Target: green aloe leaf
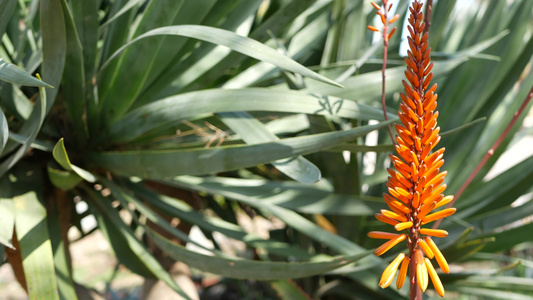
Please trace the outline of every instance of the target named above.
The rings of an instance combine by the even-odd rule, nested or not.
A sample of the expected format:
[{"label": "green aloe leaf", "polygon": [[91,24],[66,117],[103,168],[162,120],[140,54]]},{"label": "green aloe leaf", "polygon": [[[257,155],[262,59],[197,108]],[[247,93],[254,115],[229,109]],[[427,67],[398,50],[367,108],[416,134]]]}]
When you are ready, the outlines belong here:
[{"label": "green aloe leaf", "polygon": [[183,247],[171,241],[166,239],[152,230],[149,229],[150,236],[154,239],[154,242],[170,256],[177,260],[185,261],[191,267],[227,277],[241,279],[270,280],[306,277],[323,273],[329,270],[332,270],[358,260],[369,255],[370,251],[351,256],[343,256],[337,257],[323,261],[311,262],[300,262],[294,263],[278,262],[256,261],[237,259],[231,259],[204,255],[190,251]]},{"label": "green aloe leaf", "polygon": [[111,60],[132,44],[147,37],[162,35],[175,35],[195,38],[216,44],[225,46],[231,49],[262,61],[269,62],[283,69],[303,75],[335,86],[343,87],[337,83],[302,66],[302,65],[279,53],[275,50],[252,39],[238,35],[232,32],[212,27],[197,25],[177,25],[158,28],[147,32],[137,37],[119,49],[109,58],[102,68]]},{"label": "green aloe leaf", "polygon": [[[159,246],[172,257],[186,263],[188,265],[203,271],[220,275],[227,277],[242,279],[268,280],[305,277],[323,273],[355,261],[370,254],[370,251],[364,252],[353,257],[345,256],[333,258],[315,257],[308,262],[289,263],[281,262],[254,261],[227,257],[209,256],[191,251],[182,246],[172,242],[156,233],[139,221],[137,216],[131,211],[133,217],[150,235]],[[150,219],[154,221],[163,228],[174,234],[178,231],[162,221],[157,221],[152,211],[138,201],[128,196],[120,190],[118,186],[109,181],[105,180],[106,185],[110,187],[113,194],[120,200],[123,205],[127,205],[127,201],[131,203]],[[183,240],[182,233],[178,233],[177,236]],[[189,240],[186,236],[185,241]]]},{"label": "green aloe leaf", "polygon": [[306,154],[326,149],[340,143],[350,141],[393,122],[392,120],[374,125],[363,126],[345,131],[320,134],[284,139],[279,141],[252,145],[225,146],[218,148],[187,150],[177,150],[101,152],[94,152],[88,158],[93,163],[101,166],[112,172],[127,176],[140,176],[147,179],[157,179],[182,175],[196,175],[213,173],[249,167],[289,157]]},{"label": "green aloe leaf", "polygon": [[[238,193],[225,191],[215,187],[201,186],[202,178],[184,177],[179,177],[172,180],[167,180],[163,181],[167,184],[191,190],[206,192],[210,194],[221,195],[227,198],[235,200],[251,206],[265,211],[279,218],[288,225],[305,234],[312,239],[324,244],[328,246],[339,253],[347,255],[356,255],[366,252],[365,249],[341,236],[329,232],[321,228],[312,222],[293,211],[267,202],[258,201],[254,199],[251,199]],[[380,261],[375,257],[369,257],[368,260],[375,263]]]},{"label": "green aloe leaf", "polygon": [[12,241],[15,219],[15,209],[14,204],[12,199],[11,188],[11,184],[9,180],[6,176],[0,177],[0,214],[3,218],[0,218],[0,228],[3,228],[0,231],[0,244],[1,244],[10,248],[13,248]]},{"label": "green aloe leaf", "polygon": [[194,224],[206,231],[211,232],[218,232],[230,238],[243,241],[248,246],[265,250],[273,254],[280,255],[283,257],[292,257],[304,260],[308,260],[311,255],[306,251],[284,242],[271,239],[264,239],[253,233],[247,232],[237,224],[232,223],[216,217],[206,216],[198,212],[184,201],[159,194],[145,188],[138,184],[129,183],[128,188],[136,194],[140,198],[144,200],[152,206],[164,212],[169,215]]},{"label": "green aloe leaf", "polygon": [[246,198],[250,201],[258,201],[282,207],[303,213],[314,214],[326,214],[351,216],[360,215],[372,215],[383,207],[384,203],[381,197],[359,196],[354,196],[337,194],[329,185],[319,183],[312,185],[293,182],[284,182],[256,179],[244,179],[220,177],[205,177],[201,178],[185,176],[177,177],[186,181],[192,180],[196,182],[199,188],[214,189],[242,197]]},{"label": "green aloe leaf", "polygon": [[[64,13],[60,1],[40,1],[40,16],[42,36],[42,53],[43,57],[41,69],[42,69],[42,78],[53,86],[59,86],[61,81],[65,64],[67,48],[66,35],[66,31],[64,19]],[[45,113],[49,112],[54,102],[59,89],[48,89],[46,91],[48,100],[45,107]]]},{"label": "green aloe leaf", "polygon": [[140,267],[145,269],[164,282],[177,293],[185,299],[191,299],[177,284],[170,275],[156,259],[152,255],[147,248],[134,234],[131,228],[126,225],[120,217],[117,211],[112,206],[110,202],[98,195],[89,188],[85,187],[85,191],[96,201],[91,201],[100,216],[104,218],[107,229],[111,229],[114,231],[108,231],[109,236],[109,241],[119,242],[118,235],[125,244],[121,247],[127,246],[130,250],[136,260],[141,263]]},{"label": "green aloe leaf", "polygon": [[[265,142],[276,141],[280,140],[277,136],[269,131],[261,122],[254,118],[250,114],[243,112],[230,112],[218,114],[220,115],[222,122],[237,134],[248,144],[259,144]],[[280,171],[294,180],[305,183],[314,183],[321,179],[321,172],[313,163],[301,156],[273,162],[271,163]]]},{"label": "green aloe leaf", "polygon": [[15,0],[0,0],[0,37],[2,37],[3,36],[7,26],[16,7],[17,1]]},{"label": "green aloe leaf", "polygon": [[[132,105],[148,78],[151,69],[158,55],[164,40],[164,35],[154,35],[157,37],[150,39],[143,39],[142,37],[163,26],[171,25],[183,4],[185,0],[161,0],[157,2],[148,1],[144,11],[139,17],[137,22],[134,26],[132,32],[133,40],[122,47],[115,54],[119,53],[124,49],[113,75],[111,81],[105,84],[109,87],[113,87],[102,91],[99,101],[102,103],[102,115],[104,124],[109,121],[113,122],[120,118],[127,109]],[[133,43],[137,44],[133,47],[126,47]]]},{"label": "green aloe leaf", "polygon": [[32,112],[29,118],[25,122],[21,128],[20,133],[24,138],[21,142],[21,146],[3,162],[0,165],[0,176],[4,174],[20,160],[35,140],[40,130],[45,118],[47,113],[46,109],[48,105],[47,96],[46,92],[44,87],[39,87],[40,100],[35,104]]},{"label": "green aloe leaf", "polygon": [[126,3],[119,11],[106,21],[104,24],[100,25],[100,28],[103,29],[114,21],[119,17],[126,13],[128,11],[141,4],[147,0],[131,0]]},{"label": "green aloe leaf", "polygon": [[0,80],[1,80],[15,84],[23,85],[27,86],[46,87],[51,88],[52,86],[32,76],[25,71],[16,66],[12,64],[7,62],[0,57]]},{"label": "green aloe leaf", "polygon": [[310,296],[305,293],[293,280],[276,280],[271,282],[270,283],[271,287],[276,291],[281,300],[307,300],[311,299]]},{"label": "green aloe leaf", "polygon": [[[143,135],[152,130],[176,125],[183,120],[205,114],[238,111],[267,111],[301,113],[326,115],[365,120],[373,119],[378,120],[383,120],[383,113],[380,109],[351,101],[347,99],[329,96],[318,93],[313,93],[293,91],[278,91],[267,89],[251,88],[249,89],[226,90],[216,89],[193,92],[174,96],[157,101],[134,110],[126,115],[116,123],[111,125],[109,134],[106,138],[107,142],[126,142]],[[397,119],[394,115],[390,114],[389,119]],[[186,111],[182,107],[187,107]]]}]

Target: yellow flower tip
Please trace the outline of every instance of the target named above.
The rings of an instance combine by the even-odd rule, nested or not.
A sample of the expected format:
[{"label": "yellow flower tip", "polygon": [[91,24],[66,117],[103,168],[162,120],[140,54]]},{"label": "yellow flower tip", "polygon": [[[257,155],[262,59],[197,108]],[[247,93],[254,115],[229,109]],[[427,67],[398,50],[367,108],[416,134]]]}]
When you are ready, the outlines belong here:
[{"label": "yellow flower tip", "polygon": [[422,223],[425,224],[435,221],[442,218],[447,217],[454,214],[456,212],[456,208],[448,208],[443,210],[442,210],[432,214],[426,216],[422,218]]},{"label": "yellow flower tip", "polygon": [[375,32],[379,32],[379,29],[373,26],[369,25],[368,24],[367,29],[368,29]]},{"label": "yellow flower tip", "polygon": [[422,239],[419,239],[418,242],[418,244],[423,251],[426,255],[428,257],[431,259],[434,257],[434,253],[433,252],[426,242]]},{"label": "yellow flower tip", "polygon": [[372,231],[367,234],[368,237],[378,239],[392,239],[396,238],[401,235],[396,233],[392,233],[377,231]]},{"label": "yellow flower tip", "polygon": [[453,202],[454,196],[450,195],[448,196],[447,196],[443,198],[439,201],[435,207],[436,208],[443,206],[451,202],[452,200]]},{"label": "yellow flower tip", "polygon": [[407,235],[403,234],[398,236],[397,237],[386,242],[376,249],[374,252],[376,256],[380,256],[386,252],[399,243],[405,240]]},{"label": "yellow flower tip", "polygon": [[397,231],[401,231],[405,229],[411,228],[413,226],[413,222],[409,221],[407,222],[405,222],[399,223],[395,225],[394,226]]},{"label": "yellow flower tip", "polygon": [[440,229],[433,229],[424,228],[420,229],[420,234],[443,238],[444,237],[448,236],[448,232],[444,230]]},{"label": "yellow flower tip", "polygon": [[441,281],[438,275],[433,266],[428,258],[425,258],[425,264],[432,282],[435,289],[439,296],[444,297],[445,292]]},{"label": "yellow flower tip", "polygon": [[379,285],[381,288],[385,288],[389,286],[393,279],[400,264],[404,259],[405,258],[405,254],[404,253],[400,253],[387,267],[383,272],[380,280]]},{"label": "yellow flower tip", "polygon": [[402,288],[406,277],[409,264],[409,259],[406,255],[403,260],[401,265],[397,280],[396,285],[396,286],[398,290]]},{"label": "yellow flower tip", "polygon": [[425,241],[431,249],[435,256],[435,258],[439,266],[442,270],[444,273],[448,274],[449,272],[449,266],[446,260],[434,242],[430,237],[425,237]]},{"label": "yellow flower tip", "polygon": [[415,254],[416,264],[416,276],[417,283],[421,290],[424,292],[426,291],[428,284],[428,273],[427,269],[422,252],[420,249],[416,250]]}]

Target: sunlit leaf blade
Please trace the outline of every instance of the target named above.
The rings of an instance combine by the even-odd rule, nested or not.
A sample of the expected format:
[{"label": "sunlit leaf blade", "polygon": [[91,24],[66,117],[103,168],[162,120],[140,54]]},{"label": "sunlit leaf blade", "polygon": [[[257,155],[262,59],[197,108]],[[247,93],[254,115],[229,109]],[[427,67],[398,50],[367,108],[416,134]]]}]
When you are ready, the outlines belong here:
[{"label": "sunlit leaf blade", "polygon": [[66,170],[72,170],[72,167],[65,148],[64,144],[64,140],[62,137],[57,143],[54,148],[52,153],[55,160]]},{"label": "sunlit leaf blade", "polygon": [[[54,264],[57,276],[56,275],[59,293],[60,299],[68,299],[77,300],[78,298],[75,289],[68,258],[69,257],[67,245],[63,239],[62,235],[65,229],[62,230],[61,217],[63,217],[63,222],[66,211],[59,212],[61,208],[57,206],[49,210],[50,212],[47,219],[51,242],[54,255]],[[58,201],[58,203],[64,203],[64,201]]]},{"label": "sunlit leaf blade", "polygon": [[12,199],[10,182],[6,176],[0,178],[0,215],[3,216],[0,220],[0,227],[3,230],[0,230],[0,244],[1,244],[10,248],[13,248],[12,241],[15,219],[15,209],[14,204]]},{"label": "sunlit leaf blade", "polygon": [[334,132],[287,139],[278,141],[253,145],[226,146],[217,148],[190,150],[146,151],[96,152],[90,155],[90,160],[95,164],[103,166],[109,170],[118,174],[129,176],[135,175],[151,179],[170,177],[181,175],[195,175],[219,172],[255,166],[255,165],[298,155],[303,155],[331,147],[338,143],[347,142],[393,122],[389,121],[339,132]]},{"label": "sunlit leaf blade", "polygon": [[25,173],[20,175],[16,175],[16,182],[11,183],[17,185],[21,192],[17,191],[13,199],[15,208],[15,226],[23,262],[22,262],[27,283],[29,295],[30,299],[59,299],[53,254],[47,226],[47,214],[43,202],[42,195],[38,194],[39,189],[42,178],[35,173]]},{"label": "sunlit leaf blade", "polygon": [[96,182],[96,177],[89,172],[76,166],[71,163],[65,148],[64,144],[64,140],[62,137],[57,143],[54,148],[52,153],[54,158],[64,169],[68,171],[72,171],[80,177],[87,181],[92,182]]},{"label": "sunlit leaf blade", "polygon": [[1,80],[15,84],[23,85],[27,86],[46,87],[51,88],[52,86],[32,76],[23,70],[14,65],[7,62],[0,57],[0,80]]}]

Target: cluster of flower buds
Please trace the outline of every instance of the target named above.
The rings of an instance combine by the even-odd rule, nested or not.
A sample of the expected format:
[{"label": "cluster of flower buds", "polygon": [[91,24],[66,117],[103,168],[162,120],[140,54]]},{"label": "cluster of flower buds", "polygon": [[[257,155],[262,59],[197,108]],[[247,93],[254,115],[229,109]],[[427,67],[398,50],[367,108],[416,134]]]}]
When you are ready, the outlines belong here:
[{"label": "cluster of flower buds", "polygon": [[[385,43],[388,43],[389,40],[393,35],[396,31],[396,26],[389,32],[389,25],[395,22],[399,18],[399,14],[394,15],[389,21],[388,19],[388,14],[392,7],[392,3],[388,4],[388,0],[383,0],[383,10],[377,3],[371,2],[372,6],[376,9],[376,14],[380,16],[383,26],[383,38]],[[369,25],[367,28],[372,31],[378,32],[381,31],[377,28]]]}]

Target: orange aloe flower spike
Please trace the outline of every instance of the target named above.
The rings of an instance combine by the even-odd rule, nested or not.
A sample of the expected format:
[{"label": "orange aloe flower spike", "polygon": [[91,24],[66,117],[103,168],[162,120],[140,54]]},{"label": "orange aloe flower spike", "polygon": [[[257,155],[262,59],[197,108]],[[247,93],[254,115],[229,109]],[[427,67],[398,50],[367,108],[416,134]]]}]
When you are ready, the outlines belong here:
[{"label": "orange aloe flower spike", "polygon": [[[444,290],[429,259],[434,258],[445,273],[449,272],[448,264],[440,251],[430,237],[446,237],[448,232],[441,229],[423,227],[426,223],[436,222],[455,213],[456,208],[448,208],[438,211],[436,209],[453,201],[453,196],[447,196],[442,193],[446,190],[445,178],[448,172],[440,170],[444,163],[443,156],[445,149],[436,147],[440,140],[440,127],[436,125],[439,114],[436,110],[437,104],[436,83],[432,84],[434,65],[431,61],[431,51],[428,40],[428,34],[422,11],[422,1],[413,0],[409,9],[408,42],[409,49],[404,59],[406,63],[405,80],[401,81],[405,91],[400,94],[401,101],[398,114],[400,123],[395,125],[397,136],[391,138],[395,143],[396,155],[389,155],[394,169],[387,170],[390,175],[386,184],[388,193],[384,195],[385,202],[391,210],[383,210],[376,217],[380,220],[393,226],[396,231],[405,231],[402,235],[379,233],[368,234],[374,238],[385,238],[390,239],[376,250],[376,254],[381,255],[399,243],[399,239],[406,240],[409,253],[402,261],[402,265],[397,282],[397,288],[401,288],[409,270],[411,298],[420,298],[420,290],[425,291],[428,285],[428,273],[439,295],[444,295]],[[386,29],[387,11],[373,3]],[[379,286],[389,286],[391,272],[383,275]],[[385,28],[383,35],[386,42],[393,32],[388,35]],[[394,16],[389,21],[389,25],[397,20],[399,16]],[[400,262],[396,261],[394,271],[396,271]],[[387,1],[383,1],[384,8],[388,8]]]}]

